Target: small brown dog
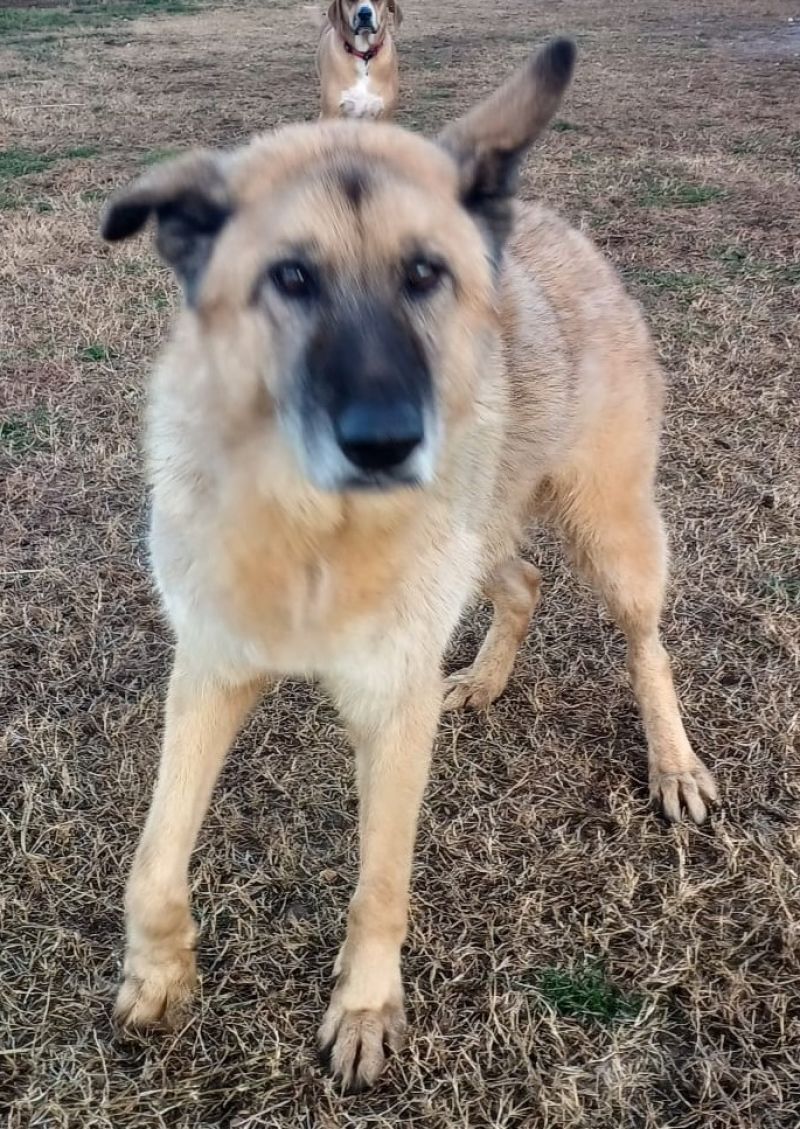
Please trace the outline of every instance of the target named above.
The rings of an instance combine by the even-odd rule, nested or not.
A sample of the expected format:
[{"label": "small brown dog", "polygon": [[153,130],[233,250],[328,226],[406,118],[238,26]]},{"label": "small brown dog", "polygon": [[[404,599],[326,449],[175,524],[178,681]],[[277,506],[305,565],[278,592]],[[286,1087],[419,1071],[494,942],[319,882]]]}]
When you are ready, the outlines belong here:
[{"label": "small brown dog", "polygon": [[317,67],[321,90],[321,117],[365,118],[374,120],[392,118],[397,103],[399,84],[397,55],[389,25],[390,13],[394,18],[395,27],[399,29],[402,19],[402,10],[396,0],[333,0],[327,11],[327,18],[321,32],[317,56]]},{"label": "small brown dog", "polygon": [[[431,142],[389,125],[325,122],[282,129],[229,156],[204,151],[157,167],[112,201],[103,224],[108,240],[128,239],[155,216],[159,251],[181,279],[187,302],[154,377],[147,430],[153,501],[151,548],[155,574],[177,638],[159,779],[126,894],[128,944],[117,1014],[134,1026],[162,1019],[184,1000],[195,981],[195,929],[189,907],[188,862],[225,753],[270,679],[288,673],[318,677],[333,695],[356,746],[362,865],[336,970],[338,978],[319,1036],[335,1074],[351,1087],[374,1083],[405,1025],[399,953],[404,940],[415,828],[441,708],[486,705],[502,692],[539,596],[539,572],[518,555],[526,527],[536,517],[554,522],[627,637],[629,666],[648,741],[651,791],[671,819],[684,808],[699,823],[716,794],[713,780],[687,741],[659,628],[667,561],[664,532],[653,494],[663,385],[643,318],[612,269],[585,238],[544,208],[513,203],[518,164],[557,108],[574,66],[572,44],[555,40],[490,98]],[[494,623],[472,667],[443,682],[442,656],[463,609],[482,587],[494,603]]]}]

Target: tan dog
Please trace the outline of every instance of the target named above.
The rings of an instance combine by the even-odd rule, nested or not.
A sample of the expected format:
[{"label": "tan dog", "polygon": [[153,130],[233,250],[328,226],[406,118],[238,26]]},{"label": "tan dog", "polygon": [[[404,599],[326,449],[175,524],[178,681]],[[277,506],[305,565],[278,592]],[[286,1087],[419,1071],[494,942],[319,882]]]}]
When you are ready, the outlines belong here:
[{"label": "tan dog", "polygon": [[[107,239],[127,239],[155,215],[159,250],[183,282],[187,304],[155,374],[148,420],[149,473],[153,488],[152,560],[177,641],[159,778],[126,896],[128,944],[117,1014],[135,1026],[160,1019],[184,999],[196,979],[187,872],[190,855],[226,752],[271,677],[289,672],[319,678],[334,696],[356,747],[362,867],[336,969],[339,977],[319,1035],[335,1074],[352,1087],[374,1082],[405,1024],[400,963],[417,818],[441,706],[485,706],[502,692],[539,596],[539,572],[517,555],[526,527],[534,516],[555,522],[627,637],[630,673],[647,735],[652,793],[669,817],[703,819],[716,787],[687,740],[658,626],[666,572],[665,538],[653,495],[663,385],[646,328],[615,274],[584,237],[542,207],[513,205],[518,163],[555,111],[573,68],[572,44],[554,41],[489,99],[432,143],[387,125],[329,122],[285,128],[230,156],[199,152],[153,170],[112,202],[103,225]],[[441,660],[463,609],[482,587],[494,603],[494,622],[473,666],[443,683]]]},{"label": "tan dog", "polygon": [[317,55],[317,67],[321,89],[321,117],[337,117],[383,119],[392,117],[397,103],[399,85],[397,56],[389,24],[390,13],[394,18],[395,27],[399,28],[402,20],[402,10],[396,0],[333,0],[328,9],[326,22],[322,29]]}]

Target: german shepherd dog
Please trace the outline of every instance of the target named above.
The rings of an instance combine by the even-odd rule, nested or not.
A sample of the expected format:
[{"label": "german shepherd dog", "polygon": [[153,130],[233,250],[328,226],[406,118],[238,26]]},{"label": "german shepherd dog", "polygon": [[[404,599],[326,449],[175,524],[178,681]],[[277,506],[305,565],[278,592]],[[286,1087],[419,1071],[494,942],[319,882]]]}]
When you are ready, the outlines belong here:
[{"label": "german shepherd dog", "polygon": [[[355,747],[360,805],[361,864],[330,1004],[318,1036],[333,1073],[349,1089],[373,1084],[405,1029],[401,969],[415,828],[441,709],[487,706],[503,691],[539,596],[540,572],[518,555],[525,529],[536,518],[554,522],[627,638],[629,669],[647,737],[651,791],[668,817],[702,821],[717,792],[712,777],[689,746],[658,627],[667,565],[664,529],[653,495],[663,384],[643,319],[611,268],[585,238],[543,207],[514,203],[517,174],[523,155],[554,113],[573,70],[574,46],[555,39],[482,104],[429,142],[389,124],[325,121],[282,128],[229,155],[198,151],[152,170],[110,202],[102,229],[107,240],[127,239],[155,217],[158,250],[182,283],[185,307],[155,372],[146,435],[153,500],[151,551],[158,587],[177,638],[158,781],[127,889],[127,950],[116,1012],[125,1023],[143,1026],[173,1014],[195,983],[195,939],[187,877],[190,855],[228,748],[270,679],[289,673],[321,679],[337,704]],[[469,600],[482,590],[494,604],[493,623],[473,665],[445,682],[440,670],[447,643]]]}]

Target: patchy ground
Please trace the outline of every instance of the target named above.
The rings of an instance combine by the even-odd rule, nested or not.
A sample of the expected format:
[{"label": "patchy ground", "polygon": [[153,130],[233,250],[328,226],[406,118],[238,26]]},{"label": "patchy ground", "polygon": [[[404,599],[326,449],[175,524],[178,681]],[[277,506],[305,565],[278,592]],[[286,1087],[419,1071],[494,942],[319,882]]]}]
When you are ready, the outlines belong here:
[{"label": "patchy ground", "polygon": [[[196,0],[0,6],[0,465],[2,477],[2,774],[0,778],[0,1101],[10,1128],[350,1126],[794,1129],[800,1122],[800,920],[797,690],[800,679],[800,456],[797,425],[800,276],[800,66],[795,3],[614,0],[407,2],[402,38],[403,123],[431,130],[490,87],[550,31],[574,32],[581,48],[577,78],[557,123],[530,164],[526,185],[594,234],[647,308],[671,382],[661,487],[674,545],[674,588],[665,626],[693,742],[717,772],[725,803],[708,828],[667,828],[648,809],[642,735],[623,671],[621,639],[566,570],[549,538],[535,537],[530,553],[546,570],[547,595],[508,694],[486,717],[445,717],[421,828],[406,971],[413,1040],[375,1093],[343,1101],[317,1070],[311,1049],[355,872],[355,803],[348,755],[331,709],[309,687],[285,685],[248,727],[224,775],[193,867],[204,987],[185,1029],[172,1038],[117,1038],[108,1015],[121,954],[123,884],[153,781],[169,642],[151,593],[142,546],[144,500],[137,443],[145,375],[175,303],[175,290],[145,241],[111,251],[97,240],[97,212],[108,191],[166,153],[195,143],[229,145],[260,129],[316,113],[311,34],[289,0],[212,4]],[[462,631],[453,660],[473,653],[485,616]]]}]

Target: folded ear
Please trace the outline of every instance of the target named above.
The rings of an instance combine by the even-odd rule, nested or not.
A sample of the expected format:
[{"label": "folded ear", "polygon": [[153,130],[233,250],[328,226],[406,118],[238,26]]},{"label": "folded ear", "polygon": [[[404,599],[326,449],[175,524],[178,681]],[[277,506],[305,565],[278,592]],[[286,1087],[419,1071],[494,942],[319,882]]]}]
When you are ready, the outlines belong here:
[{"label": "folded ear", "polygon": [[494,258],[498,261],[512,222],[512,199],[517,187],[519,169],[526,152],[554,115],[572,75],[575,57],[575,44],[569,39],[556,39],[551,41],[487,99],[445,129],[438,138],[439,144],[449,152],[459,166],[461,200],[486,230]]},{"label": "folded ear", "polygon": [[101,233],[109,241],[124,240],[138,233],[146,224],[151,214],[155,215],[157,224],[156,243],[160,255],[172,267],[182,284],[189,304],[193,304],[202,274],[210,257],[216,238],[234,210],[226,178],[226,157],[207,151],[197,151],[158,166],[118,193],[109,202],[102,220]]},{"label": "folded ear", "polygon": [[388,10],[393,14],[395,26],[399,30],[403,20],[403,10],[397,0],[388,0]]},{"label": "folded ear", "polygon": [[327,18],[330,23],[342,36],[346,36],[349,29],[347,23],[342,7],[341,0],[334,0],[329,6],[327,12]]}]

